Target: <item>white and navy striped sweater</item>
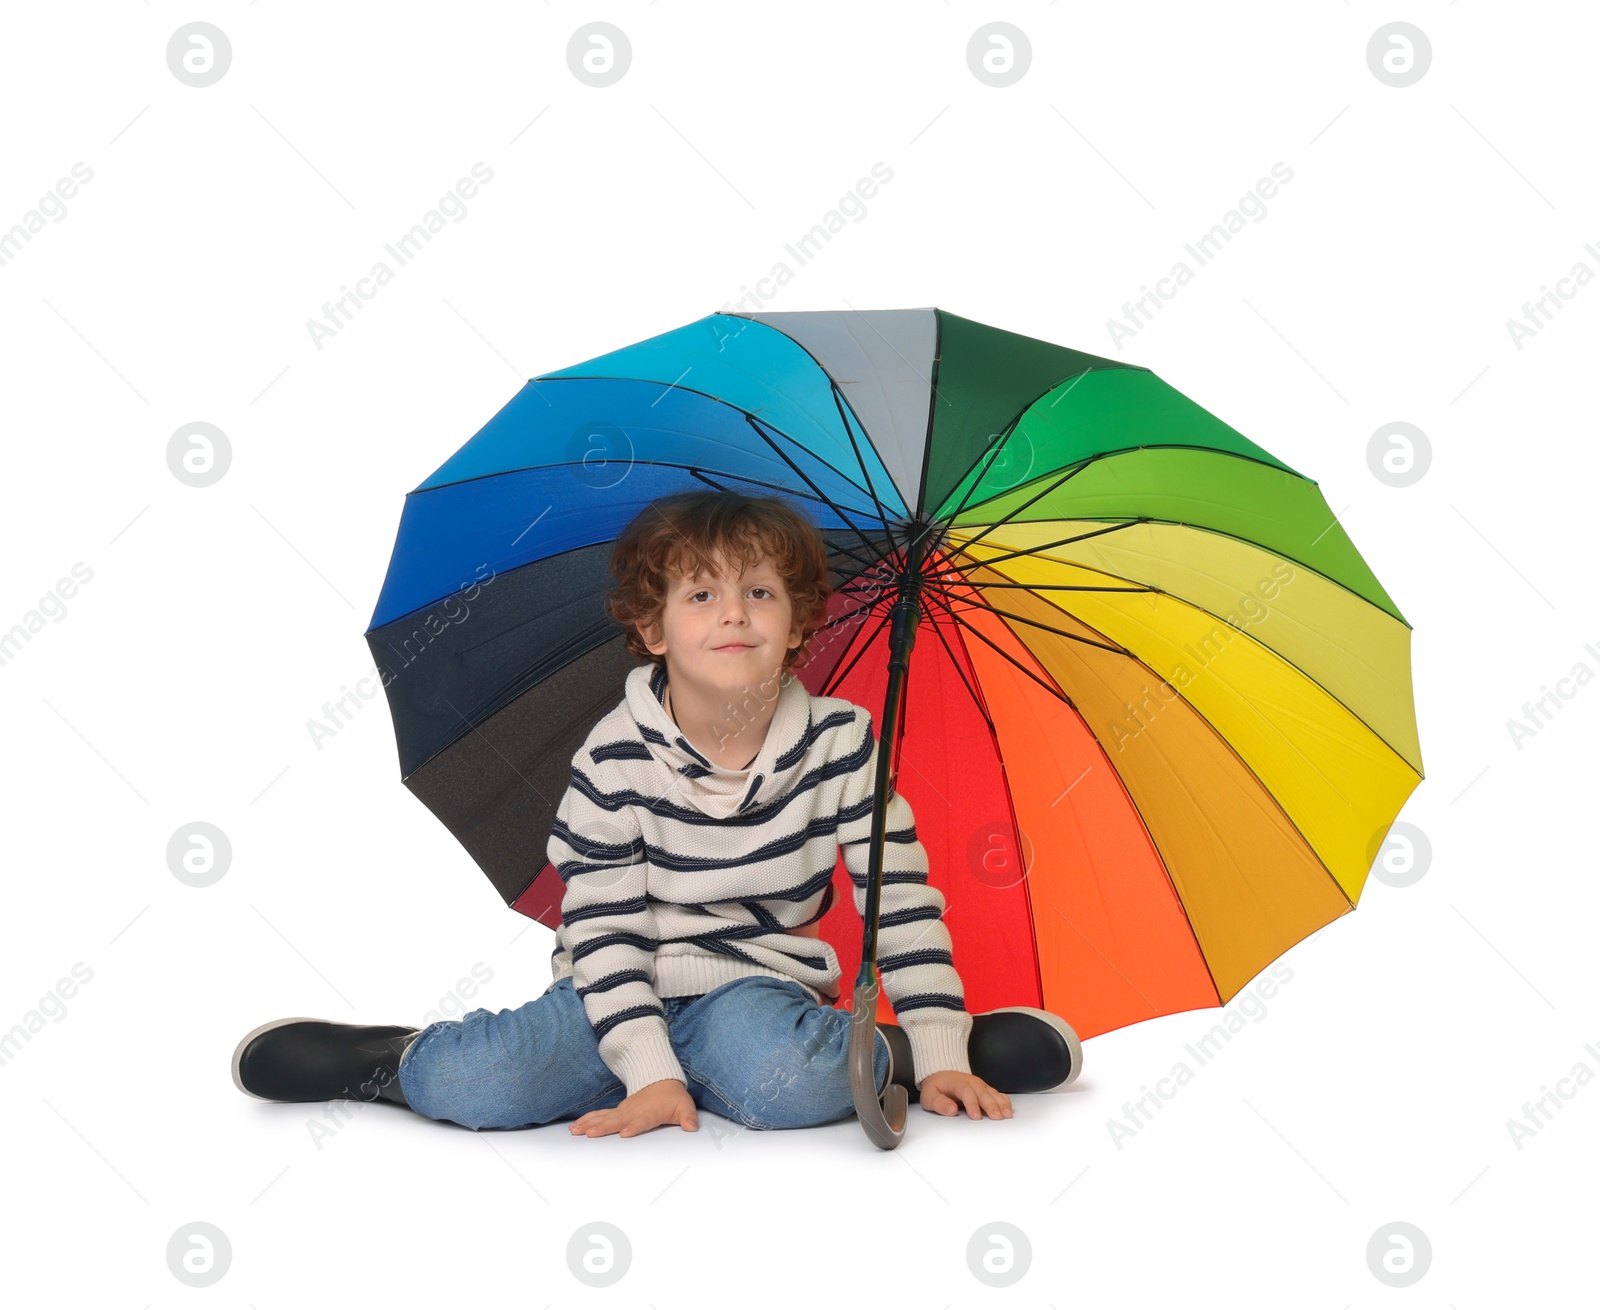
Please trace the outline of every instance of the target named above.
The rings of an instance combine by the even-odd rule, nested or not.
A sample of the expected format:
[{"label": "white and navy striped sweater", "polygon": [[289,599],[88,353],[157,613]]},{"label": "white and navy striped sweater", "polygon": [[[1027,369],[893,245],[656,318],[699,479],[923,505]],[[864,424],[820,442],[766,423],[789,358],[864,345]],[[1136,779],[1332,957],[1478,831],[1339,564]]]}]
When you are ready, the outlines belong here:
[{"label": "white and navy striped sweater", "polygon": [[[796,980],[824,1005],[838,999],[841,970],[831,944],[784,930],[820,921],[834,900],[832,880],[841,848],[853,883],[857,915],[864,912],[877,744],[869,712],[840,698],[813,697],[793,674],[784,674],[765,741],[747,770],[716,767],[689,744],[664,708],[667,674],[651,663],[629,672],[623,700],[596,725],[573,758],[570,780],[553,822],[546,854],[566,885],[552,965],[555,980],[570,974],[598,1039],[600,1057],[631,1093],[662,1078],[687,1080],[670,1042],[660,997],[699,995],[738,977],[761,975]],[[972,1023],[942,917],[946,899],[927,881],[928,863],[908,802],[896,792],[888,803],[877,964],[882,984],[911,1047],[916,1081],[943,1069],[970,1073],[966,1043]]]}]

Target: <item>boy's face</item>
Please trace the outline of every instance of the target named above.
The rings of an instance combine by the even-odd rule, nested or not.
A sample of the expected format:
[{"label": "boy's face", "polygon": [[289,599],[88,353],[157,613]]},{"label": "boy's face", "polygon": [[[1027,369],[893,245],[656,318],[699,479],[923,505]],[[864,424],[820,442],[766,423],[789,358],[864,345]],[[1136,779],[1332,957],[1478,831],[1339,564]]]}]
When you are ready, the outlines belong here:
[{"label": "boy's face", "polygon": [[739,694],[771,679],[781,669],[786,652],[800,644],[803,632],[793,618],[792,603],[784,580],[766,557],[740,575],[729,574],[725,560],[715,558],[710,571],[703,569],[693,577],[674,576],[668,583],[659,631],[639,627],[650,653],[666,656],[669,681],[681,691],[687,686],[707,696]]}]

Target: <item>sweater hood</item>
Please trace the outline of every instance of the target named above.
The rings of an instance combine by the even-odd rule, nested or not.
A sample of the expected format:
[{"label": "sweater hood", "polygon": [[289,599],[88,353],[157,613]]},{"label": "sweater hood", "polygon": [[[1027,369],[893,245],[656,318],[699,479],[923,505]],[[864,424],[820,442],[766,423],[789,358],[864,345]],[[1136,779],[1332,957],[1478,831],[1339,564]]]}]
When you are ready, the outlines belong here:
[{"label": "sweater hood", "polygon": [[792,783],[803,756],[811,724],[811,694],[791,672],[780,677],[777,703],[763,745],[747,769],[733,770],[714,764],[689,743],[664,706],[668,677],[665,669],[650,663],[633,669],[626,677],[624,704],[631,715],[640,739],[670,776],[668,796],[711,817],[725,819],[750,812],[782,796]]}]

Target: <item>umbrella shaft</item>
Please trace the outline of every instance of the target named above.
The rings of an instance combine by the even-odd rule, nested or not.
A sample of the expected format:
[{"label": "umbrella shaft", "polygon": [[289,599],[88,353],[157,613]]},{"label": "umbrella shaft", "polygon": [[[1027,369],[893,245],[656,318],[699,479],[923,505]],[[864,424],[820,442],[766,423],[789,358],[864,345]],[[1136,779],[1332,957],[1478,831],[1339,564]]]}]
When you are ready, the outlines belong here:
[{"label": "umbrella shaft", "polygon": [[891,613],[889,673],[884,709],[881,717],[869,851],[869,862],[863,918],[864,936],[858,984],[874,979],[887,807],[892,790],[891,773],[892,760],[904,695],[904,684],[920,618],[921,563],[924,552],[924,534],[918,532],[909,544],[906,569],[900,580],[898,597]]}]

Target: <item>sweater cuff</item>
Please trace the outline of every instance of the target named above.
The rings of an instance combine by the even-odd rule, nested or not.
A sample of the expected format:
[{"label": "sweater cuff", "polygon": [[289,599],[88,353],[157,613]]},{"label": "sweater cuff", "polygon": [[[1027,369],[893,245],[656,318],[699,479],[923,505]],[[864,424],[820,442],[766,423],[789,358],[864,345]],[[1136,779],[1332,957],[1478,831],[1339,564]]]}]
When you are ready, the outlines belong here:
[{"label": "sweater cuff", "polygon": [[931,1073],[946,1071],[972,1073],[968,1056],[968,1041],[973,1021],[970,1012],[930,1011],[898,1017],[898,1021],[909,1043],[913,1059],[913,1080],[919,1084]]},{"label": "sweater cuff", "polygon": [[656,1017],[644,1020],[633,1020],[614,1029],[599,1046],[602,1059],[624,1085],[626,1095],[630,1096],[651,1083],[666,1079],[677,1079],[687,1084],[687,1078],[675,1054],[664,1018]]}]

